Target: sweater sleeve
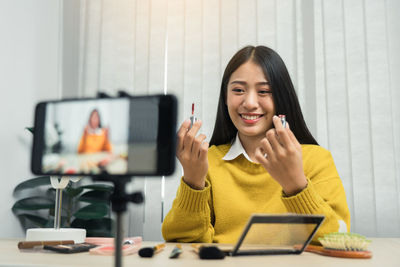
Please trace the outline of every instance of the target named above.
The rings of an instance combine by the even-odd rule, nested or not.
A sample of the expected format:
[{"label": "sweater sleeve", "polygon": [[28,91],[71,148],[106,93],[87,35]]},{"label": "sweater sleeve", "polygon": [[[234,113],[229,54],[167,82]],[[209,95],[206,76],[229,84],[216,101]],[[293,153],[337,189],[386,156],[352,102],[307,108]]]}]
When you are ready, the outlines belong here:
[{"label": "sweater sleeve", "polygon": [[304,169],[308,182],[307,187],[299,193],[293,196],[287,197],[283,195],[282,200],[288,211],[300,214],[317,214],[324,215],[325,219],[313,239],[313,242],[318,242],[317,239],[327,233],[339,231],[339,227],[344,222],[347,227],[347,231],[350,231],[350,215],[346,199],[345,191],[340,178],[338,174],[332,157],[329,151],[321,148],[316,151],[307,157],[304,165]]},{"label": "sweater sleeve", "polygon": [[202,190],[194,190],[182,180],[178,189],[177,195],[174,201],[171,209],[167,215],[162,225],[162,233],[165,240],[171,242],[192,242],[211,243],[214,235],[214,229],[212,223],[212,216],[211,185],[207,179],[206,182],[206,187]]}]

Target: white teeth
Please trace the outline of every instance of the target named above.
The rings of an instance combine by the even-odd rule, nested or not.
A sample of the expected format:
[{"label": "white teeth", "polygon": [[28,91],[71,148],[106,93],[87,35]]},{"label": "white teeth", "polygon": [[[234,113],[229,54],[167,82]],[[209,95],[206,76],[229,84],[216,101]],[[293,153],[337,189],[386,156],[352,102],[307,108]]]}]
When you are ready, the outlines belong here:
[{"label": "white teeth", "polygon": [[260,117],[260,115],[254,116],[241,115],[242,117],[243,118],[247,120],[254,120]]}]

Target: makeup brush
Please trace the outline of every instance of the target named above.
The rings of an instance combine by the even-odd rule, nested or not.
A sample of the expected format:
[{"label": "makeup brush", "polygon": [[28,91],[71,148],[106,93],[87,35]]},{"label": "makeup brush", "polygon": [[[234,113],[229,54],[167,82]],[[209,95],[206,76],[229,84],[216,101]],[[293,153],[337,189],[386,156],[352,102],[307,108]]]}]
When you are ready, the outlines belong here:
[{"label": "makeup brush", "polygon": [[183,252],[182,247],[180,244],[177,244],[172,251],[169,257],[171,259],[178,258],[181,253]]},{"label": "makeup brush", "polygon": [[161,244],[160,244],[153,247],[149,247],[141,248],[138,252],[139,256],[142,257],[146,257],[148,258],[153,257],[154,254],[159,252],[165,247],[165,243]]}]

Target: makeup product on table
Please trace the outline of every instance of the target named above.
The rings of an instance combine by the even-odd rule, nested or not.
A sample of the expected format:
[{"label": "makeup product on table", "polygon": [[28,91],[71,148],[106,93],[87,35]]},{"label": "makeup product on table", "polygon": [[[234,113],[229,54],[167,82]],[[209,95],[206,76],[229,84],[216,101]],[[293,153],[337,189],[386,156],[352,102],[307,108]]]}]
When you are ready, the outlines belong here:
[{"label": "makeup product on table", "polygon": [[321,242],[322,246],[310,245],[306,247],[305,251],[319,254],[327,256],[347,258],[372,258],[372,252],[368,250],[368,245],[372,242],[363,236],[358,234],[352,233],[329,233],[317,239]]},{"label": "makeup product on table", "polygon": [[[100,237],[87,237],[89,238],[85,238],[85,243],[89,243],[99,245],[114,245],[114,238]],[[142,242],[142,237],[140,236],[136,236],[134,237],[128,237],[123,239],[123,243],[126,244],[138,244]]]},{"label": "makeup product on table", "polygon": [[207,245],[193,244],[191,245],[194,250],[199,256],[200,259],[224,259],[226,253],[224,252],[216,246],[212,245]]},{"label": "makeup product on table", "polygon": [[170,259],[177,258],[178,258],[181,253],[183,252],[182,247],[180,244],[177,244],[172,251],[169,257]]},{"label": "makeup product on table", "polygon": [[[93,248],[89,250],[89,253],[93,255],[114,255],[115,251],[115,246],[114,242],[115,242],[114,238],[94,237],[90,237],[85,239],[85,242],[95,244],[100,246]],[[137,251],[141,248],[142,238],[143,237],[137,236],[135,237],[131,237],[125,238],[123,239],[122,254],[124,256],[133,254],[139,252]]]},{"label": "makeup product on table", "polygon": [[286,128],[286,116],[284,115],[279,115],[279,117],[281,120],[281,122],[283,126],[283,128]]},{"label": "makeup product on table", "polygon": [[42,247],[46,245],[63,245],[74,244],[74,241],[72,240],[55,240],[53,241],[22,241],[18,243],[18,248],[21,249],[30,249],[36,247]]},{"label": "makeup product on table", "polygon": [[[90,254],[95,255],[114,255],[115,251],[115,246],[113,245],[103,245],[90,249],[89,252]],[[124,244],[122,247],[122,255],[125,256],[137,253],[139,250],[141,246],[140,242],[139,244]]]},{"label": "makeup product on table", "polygon": [[191,125],[190,123],[190,127],[191,129],[193,125],[197,120],[197,119],[194,115],[194,103],[192,103],[192,112],[190,117]]},{"label": "makeup product on table", "polygon": [[290,254],[301,254],[310,241],[324,219],[323,215],[287,214],[252,214],[249,219],[240,236],[235,244],[191,244],[201,259],[218,259],[222,258],[226,255],[232,256],[251,255],[267,255]]},{"label": "makeup product on table", "polygon": [[57,245],[44,245],[43,249],[48,250],[54,251],[56,252],[69,254],[72,253],[86,252],[90,250],[92,248],[96,247],[97,245],[85,243],[77,243],[77,244]]},{"label": "makeup product on table", "polygon": [[165,246],[165,243],[161,244],[160,244],[153,247],[149,247],[141,248],[138,253],[140,257],[151,257],[155,254],[161,251],[162,251]]}]

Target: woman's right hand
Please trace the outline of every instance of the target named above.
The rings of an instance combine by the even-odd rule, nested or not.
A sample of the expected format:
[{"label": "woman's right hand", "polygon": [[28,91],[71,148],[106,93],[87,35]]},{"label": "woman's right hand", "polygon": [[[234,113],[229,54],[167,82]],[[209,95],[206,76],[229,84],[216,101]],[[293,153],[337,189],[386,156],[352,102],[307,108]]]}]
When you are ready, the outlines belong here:
[{"label": "woman's right hand", "polygon": [[208,169],[208,159],[207,154],[209,145],[208,142],[204,142],[206,136],[203,134],[196,136],[201,126],[201,121],[198,121],[193,124],[192,128],[190,128],[190,120],[185,120],[182,124],[177,134],[177,146],[176,155],[181,164],[183,168],[184,176],[183,178],[186,184],[187,184],[194,189],[200,190],[204,189],[205,185],[205,179]]}]

